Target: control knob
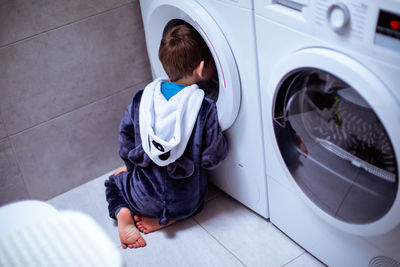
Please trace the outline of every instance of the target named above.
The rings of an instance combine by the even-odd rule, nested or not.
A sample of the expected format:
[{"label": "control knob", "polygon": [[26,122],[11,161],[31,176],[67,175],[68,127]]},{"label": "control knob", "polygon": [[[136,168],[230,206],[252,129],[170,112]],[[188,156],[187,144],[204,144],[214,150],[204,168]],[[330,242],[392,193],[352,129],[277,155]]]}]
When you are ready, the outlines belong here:
[{"label": "control knob", "polygon": [[338,33],[341,33],[349,26],[350,22],[350,14],[349,10],[345,4],[341,3],[335,3],[328,8],[327,15],[327,19],[329,24],[334,31]]}]

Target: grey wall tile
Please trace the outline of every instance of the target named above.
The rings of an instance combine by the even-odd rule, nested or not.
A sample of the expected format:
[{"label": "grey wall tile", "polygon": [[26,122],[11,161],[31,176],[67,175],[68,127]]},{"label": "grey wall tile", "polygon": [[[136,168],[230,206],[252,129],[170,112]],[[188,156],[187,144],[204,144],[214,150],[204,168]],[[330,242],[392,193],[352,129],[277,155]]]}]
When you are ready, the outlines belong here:
[{"label": "grey wall tile", "polygon": [[6,137],[7,135],[7,131],[6,131],[4,123],[0,112],[0,139],[2,139]]},{"label": "grey wall tile", "polygon": [[9,135],[17,133],[23,130],[129,87],[138,82],[149,79],[151,75],[146,51],[142,21],[138,1],[130,4],[70,25],[37,36],[31,39],[22,41],[10,46],[0,49],[0,110]]},{"label": "grey wall tile", "polygon": [[2,0],[0,3],[0,46],[6,45],[41,32],[52,29],[71,22],[105,11],[123,4],[131,2],[130,0],[71,0],[67,1],[63,0]]},{"label": "grey wall tile", "polygon": [[16,161],[11,144],[8,138],[3,138],[5,139],[0,140],[0,206],[10,202],[18,200],[30,198],[21,174]]},{"label": "grey wall tile", "polygon": [[130,102],[135,92],[145,84],[141,84],[124,91],[49,121],[31,129],[15,135],[10,138],[15,150],[24,179],[29,193],[33,197],[45,200],[75,187],[118,167],[123,164],[118,155],[118,134],[119,124],[125,109]]}]

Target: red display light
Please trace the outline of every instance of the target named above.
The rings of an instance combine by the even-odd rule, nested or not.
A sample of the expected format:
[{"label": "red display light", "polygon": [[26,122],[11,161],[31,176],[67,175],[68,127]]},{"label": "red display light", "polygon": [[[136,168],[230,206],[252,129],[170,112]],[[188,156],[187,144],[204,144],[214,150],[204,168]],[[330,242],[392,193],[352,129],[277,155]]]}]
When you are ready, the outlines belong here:
[{"label": "red display light", "polygon": [[396,31],[399,31],[400,29],[400,21],[398,20],[391,20],[390,23],[391,28]]}]

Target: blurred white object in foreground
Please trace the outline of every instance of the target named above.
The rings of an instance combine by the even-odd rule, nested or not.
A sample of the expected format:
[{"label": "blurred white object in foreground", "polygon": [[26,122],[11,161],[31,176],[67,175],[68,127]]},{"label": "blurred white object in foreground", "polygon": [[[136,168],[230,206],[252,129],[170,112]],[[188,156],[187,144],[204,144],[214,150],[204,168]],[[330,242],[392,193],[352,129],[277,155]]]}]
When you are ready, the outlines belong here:
[{"label": "blurred white object in foreground", "polygon": [[49,266],[53,267],[60,266],[97,266],[118,267],[122,266],[122,261],[116,245],[114,244],[92,218],[80,212],[72,211],[58,211],[53,207],[46,203],[39,201],[21,201],[4,206],[0,208],[0,266],[19,266],[24,267],[29,266]]}]

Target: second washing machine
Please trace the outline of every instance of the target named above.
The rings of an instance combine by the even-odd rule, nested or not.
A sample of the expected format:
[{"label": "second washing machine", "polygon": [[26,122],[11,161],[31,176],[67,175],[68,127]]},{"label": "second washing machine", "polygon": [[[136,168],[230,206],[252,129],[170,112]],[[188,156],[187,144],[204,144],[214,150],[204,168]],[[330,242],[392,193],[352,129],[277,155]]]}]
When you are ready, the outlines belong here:
[{"label": "second washing machine", "polygon": [[267,171],[271,222],[320,260],[330,266],[400,266],[400,196],[399,181],[400,135],[400,1],[368,1],[346,0],[339,2],[328,0],[292,0],[288,1],[270,0],[256,1],[256,28],[258,48]]}]

